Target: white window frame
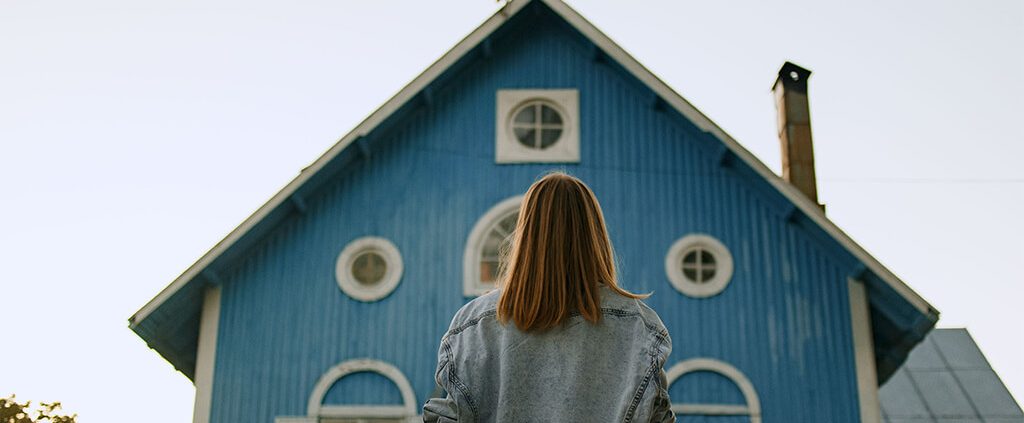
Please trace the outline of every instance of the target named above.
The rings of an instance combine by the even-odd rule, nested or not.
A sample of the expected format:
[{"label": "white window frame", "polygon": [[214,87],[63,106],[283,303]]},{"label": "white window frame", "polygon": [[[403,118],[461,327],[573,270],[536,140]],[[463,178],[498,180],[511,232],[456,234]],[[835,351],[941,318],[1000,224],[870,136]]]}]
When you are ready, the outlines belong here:
[{"label": "white window frame", "polygon": [[[496,114],[495,159],[496,163],[575,163],[580,161],[579,114],[579,95],[577,89],[508,89],[497,91]],[[526,147],[519,142],[512,129],[512,121],[516,112],[525,104],[534,101],[543,101],[560,113],[563,122],[561,136],[554,144],[544,149]]]},{"label": "white window frame", "polygon": [[[710,235],[697,233],[684,236],[673,243],[665,257],[665,270],[667,278],[674,288],[685,295],[696,298],[705,298],[714,296],[723,291],[731,280],[733,273],[733,258],[727,247],[721,242]],[[712,278],[702,283],[697,283],[686,277],[681,266],[682,259],[686,253],[696,247],[700,247],[710,252],[715,257],[715,273]]]},{"label": "white window frame", "polygon": [[[342,291],[350,297],[359,301],[368,302],[378,301],[389,295],[397,286],[401,279],[404,270],[401,255],[395,245],[385,238],[370,236],[366,236],[351,241],[341,252],[336,260],[335,273],[336,280]],[[356,258],[361,254],[368,251],[372,251],[377,253],[385,260],[386,266],[385,274],[380,282],[372,286],[363,285],[355,279],[351,272],[351,267]]]},{"label": "white window frame", "polygon": [[518,211],[523,198],[522,194],[505,199],[493,206],[476,222],[467,238],[463,263],[464,275],[463,292],[466,297],[480,296],[496,288],[493,284],[480,282],[480,257],[487,231],[491,226],[510,213]]},{"label": "white window frame", "polygon": [[[319,378],[309,398],[307,406],[307,416],[280,416],[275,418],[275,423],[316,423],[324,419],[349,419],[358,421],[362,419],[385,419],[404,420],[409,422],[417,421],[417,404],[412,386],[403,373],[396,367],[383,361],[366,358],[359,358],[345,361],[331,368]],[[338,381],[348,375],[361,372],[373,372],[381,375],[390,380],[398,389],[402,398],[402,405],[323,405],[323,401],[330,388]]]},{"label": "white window frame", "polygon": [[749,416],[751,423],[761,423],[761,408],[757,393],[752,383],[741,371],[725,362],[710,358],[691,358],[673,365],[666,373],[667,383],[669,387],[684,375],[693,372],[703,371],[716,373],[732,381],[740,391],[744,398],[746,405],[672,403],[672,411],[678,415]]}]

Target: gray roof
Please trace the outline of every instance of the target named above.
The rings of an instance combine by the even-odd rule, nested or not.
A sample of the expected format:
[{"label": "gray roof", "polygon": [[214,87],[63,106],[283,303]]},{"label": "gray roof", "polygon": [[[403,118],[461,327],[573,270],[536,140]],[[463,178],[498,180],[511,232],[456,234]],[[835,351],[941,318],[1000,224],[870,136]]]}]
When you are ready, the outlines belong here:
[{"label": "gray roof", "polygon": [[884,423],[1024,423],[1024,413],[990,365],[966,329],[935,329],[911,353],[905,363],[880,389],[879,394]]}]

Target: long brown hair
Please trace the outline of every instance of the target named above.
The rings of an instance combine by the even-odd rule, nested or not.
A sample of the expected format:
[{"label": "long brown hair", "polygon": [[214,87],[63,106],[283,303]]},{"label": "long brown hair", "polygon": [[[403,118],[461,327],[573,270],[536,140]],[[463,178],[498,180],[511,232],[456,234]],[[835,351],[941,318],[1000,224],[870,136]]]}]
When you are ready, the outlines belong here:
[{"label": "long brown hair", "polygon": [[589,322],[597,323],[602,316],[599,289],[602,284],[618,294],[632,298],[647,297],[622,290],[617,284],[614,254],[599,203],[590,188],[580,180],[563,172],[555,171],[548,173],[531,185],[521,203],[515,231],[501,271],[500,282],[502,289],[497,306],[497,317],[503,323],[512,320],[519,329],[524,331],[549,329],[561,324],[576,310]]}]

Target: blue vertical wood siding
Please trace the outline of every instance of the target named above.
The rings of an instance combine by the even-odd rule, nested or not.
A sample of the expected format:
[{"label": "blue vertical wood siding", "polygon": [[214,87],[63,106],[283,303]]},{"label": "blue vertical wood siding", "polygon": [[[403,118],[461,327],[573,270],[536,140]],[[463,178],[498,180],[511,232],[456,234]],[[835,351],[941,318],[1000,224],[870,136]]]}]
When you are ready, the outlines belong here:
[{"label": "blue vertical wood siding", "polygon": [[[595,51],[590,43],[551,15],[523,13],[494,36],[492,55],[475,57],[433,88],[431,102],[412,106],[403,118],[365,136],[363,152],[317,192],[307,193],[305,213],[295,213],[225,271],[213,394],[212,422],[271,422],[275,416],[304,415],[311,390],[322,374],[343,360],[367,357],[391,363],[407,376],[421,404],[432,391],[438,341],[456,310],[467,301],[462,294],[462,260],[466,239],[476,220],[495,203],[522,192],[546,169],[564,169],[589,183],[601,201],[620,264],[621,285],[635,292],[654,292],[648,301],[670,330],[675,346],[667,366],[692,357],[709,357],[730,363],[745,374],[759,393],[765,422],[858,422],[856,380],[851,342],[846,279],[856,264],[848,254],[788,220],[788,210],[780,196],[739,164],[723,163],[721,146],[677,113],[658,109],[655,95]],[[561,165],[499,165],[494,163],[495,91],[513,88],[571,88],[580,90],[581,162]],[[396,290],[383,300],[367,304],[348,298],[334,279],[335,258],[350,240],[370,235],[388,238],[400,250],[406,270]],[[675,240],[690,233],[706,233],[722,241],[734,256],[735,268],[731,283],[721,294],[707,299],[692,299],[674,290],[664,274],[664,255]],[[735,401],[735,393],[722,389],[719,380],[695,378],[686,387],[722,393],[722,402]],[[748,421],[733,417],[713,421]]]}]

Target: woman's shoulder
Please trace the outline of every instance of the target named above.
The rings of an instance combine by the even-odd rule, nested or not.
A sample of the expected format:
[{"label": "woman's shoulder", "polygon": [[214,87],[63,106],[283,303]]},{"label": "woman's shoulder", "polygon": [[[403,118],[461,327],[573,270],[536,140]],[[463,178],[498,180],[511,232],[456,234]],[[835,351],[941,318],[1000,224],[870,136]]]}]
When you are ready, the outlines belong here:
[{"label": "woman's shoulder", "polygon": [[648,328],[667,338],[669,335],[666,327],[654,309],[649,306],[643,301],[639,299],[635,299],[639,307],[640,313]]},{"label": "woman's shoulder", "polygon": [[656,311],[647,304],[641,299],[624,296],[607,287],[602,284],[602,308],[606,310],[616,310],[629,313],[634,313],[639,316],[650,330],[664,336],[668,337],[668,332]]},{"label": "woman's shoulder", "polygon": [[449,333],[453,332],[457,332],[466,327],[476,324],[483,318],[492,317],[496,315],[497,302],[500,295],[500,291],[496,289],[488,292],[471,300],[462,306],[455,314],[449,328]]}]

